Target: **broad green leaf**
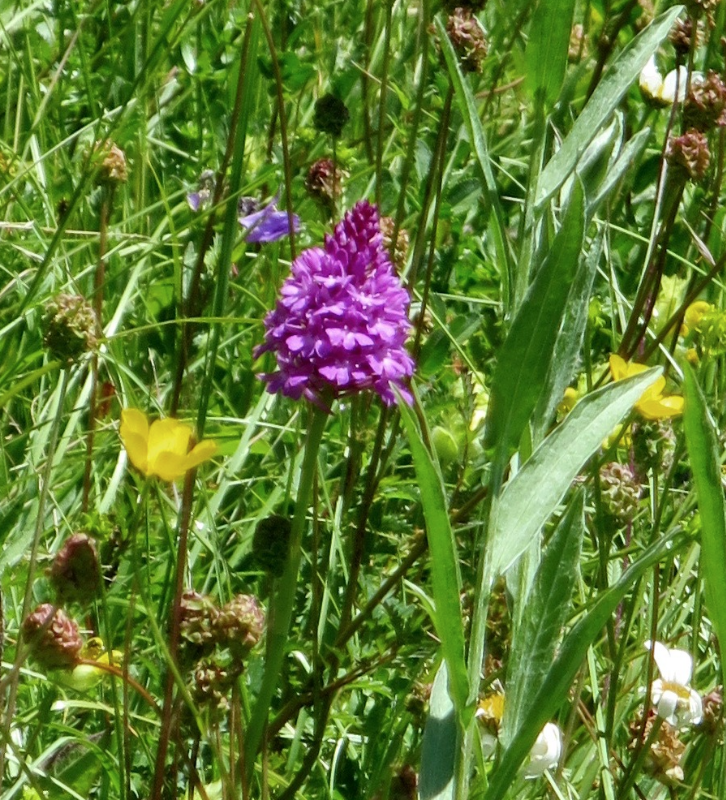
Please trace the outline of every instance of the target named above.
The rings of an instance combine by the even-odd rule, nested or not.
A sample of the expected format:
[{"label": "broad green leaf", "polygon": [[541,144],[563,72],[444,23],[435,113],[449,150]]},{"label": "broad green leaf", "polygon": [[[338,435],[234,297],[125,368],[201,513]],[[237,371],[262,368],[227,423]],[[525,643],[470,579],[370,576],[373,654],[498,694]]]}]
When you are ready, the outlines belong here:
[{"label": "broad green leaf", "polygon": [[552,536],[545,550],[530,591],[524,603],[523,624],[514,631],[508,668],[505,713],[503,723],[502,742],[509,742],[529,709],[532,701],[551,665],[561,636],[562,629],[568,617],[576,577],[584,527],[584,498],[581,490],[576,496]]},{"label": "broad green leaf", "polygon": [[589,612],[577,622],[567,634],[539,690],[532,699],[529,710],[502,757],[492,778],[484,800],[501,800],[505,795],[515,780],[520,766],[527,756],[539,733],[547,722],[551,720],[567,697],[573,682],[590,646],[596,639],[626,593],[645,572],[666,555],[670,556],[685,541],[685,537],[681,534],[675,537],[666,537],[657,541],[629,568],[625,571],[618,582],[600,594]]},{"label": "broad green leaf", "polygon": [[558,333],[553,355],[542,393],[533,416],[533,437],[535,444],[540,442],[551,424],[557,407],[573,377],[576,369],[588,318],[590,297],[599,259],[602,251],[603,234],[596,237],[574,278],[568,296],[562,323]]},{"label": "broad green leaf", "polygon": [[473,152],[483,176],[485,192],[491,208],[492,233],[496,252],[502,269],[502,276],[505,281],[505,295],[509,292],[512,283],[513,261],[506,236],[506,223],[499,199],[499,189],[492,170],[488,146],[478,113],[474,96],[459,67],[458,59],[442,21],[437,16],[435,23],[439,41],[460,110],[466,126]]},{"label": "broad green leaf", "polygon": [[584,151],[613,113],[632,83],[637,79],[648,60],[668,34],[676,18],[683,11],[683,6],[675,6],[658,17],[636,37],[624,47],[609,67],[559,149],[541,172],[537,194],[537,203],[540,207],[557,191],[574,169]]},{"label": "broad green leaf", "polygon": [[701,566],[704,578],[706,601],[710,617],[716,630],[721,656],[722,675],[726,678],[725,656],[726,652],[726,509],[723,492],[717,433],[709,414],[705,399],[691,368],[687,363],[684,367],[684,392],[685,396],[684,425],[688,453],[695,484],[701,523]]},{"label": "broad green leaf", "polygon": [[539,0],[533,14],[529,30],[529,38],[525,53],[527,71],[524,84],[532,96],[542,95],[542,99],[547,106],[553,106],[562,88],[566,71],[575,4],[575,0]]},{"label": "broad green leaf", "polygon": [[430,556],[430,565],[435,606],[435,627],[441,642],[443,654],[448,668],[450,688],[458,713],[462,715],[467,703],[468,685],[465,657],[465,644],[460,600],[461,586],[456,545],[450,523],[442,479],[422,439],[413,412],[403,401],[399,408],[409,443],[416,473],[426,525]]},{"label": "broad green leaf", "polygon": [[506,570],[525,549],[559,504],[580,470],[623,416],[629,411],[645,390],[661,373],[661,368],[654,368],[640,374],[606,386],[591,393],[578,402],[562,423],[543,442],[506,486],[498,502],[490,538],[493,572],[497,574]]},{"label": "broad green leaf", "polygon": [[493,378],[485,438],[485,447],[493,450],[492,487],[496,493],[501,473],[512,454],[516,450],[525,427],[541,395],[553,354],[572,283],[576,274],[584,238],[584,202],[581,186],[576,183],[560,229],[521,305],[499,353],[496,369]]},{"label": "broad green leaf", "polygon": [[454,706],[450,698],[446,662],[442,661],[432,687],[427,721],[425,726],[422,747],[419,781],[419,800],[454,800],[456,789],[456,766],[461,736]]}]

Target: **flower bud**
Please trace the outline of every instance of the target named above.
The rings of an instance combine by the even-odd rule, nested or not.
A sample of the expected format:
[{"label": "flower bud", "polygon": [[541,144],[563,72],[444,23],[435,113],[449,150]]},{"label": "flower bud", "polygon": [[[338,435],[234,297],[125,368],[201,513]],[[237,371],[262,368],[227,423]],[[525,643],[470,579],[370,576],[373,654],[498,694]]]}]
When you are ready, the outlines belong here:
[{"label": "flower bud", "polygon": [[702,132],[707,132],[715,127],[722,127],[726,125],[726,86],[716,72],[710,70],[703,79],[696,81],[692,80],[690,90],[684,104],[683,113],[683,124],[686,129],[693,128]]},{"label": "flower bud", "polygon": [[400,227],[394,243],[393,236],[395,229],[395,220],[391,217],[385,216],[380,218],[380,226],[383,237],[383,245],[389,253],[392,261],[399,273],[404,269],[410,241],[408,231]]},{"label": "flower bud", "polygon": [[244,658],[249,652],[260,640],[264,631],[265,623],[264,613],[259,606],[255,597],[241,594],[234,597],[220,610],[214,625],[216,640],[220,645],[229,647],[236,658]]},{"label": "flower bud", "polygon": [[605,510],[621,524],[625,524],[632,521],[637,511],[640,494],[640,488],[631,469],[627,466],[616,462],[611,462],[600,469],[601,497]]},{"label": "flower bud", "polygon": [[39,606],[22,623],[22,638],[28,645],[35,660],[45,669],[70,669],[76,665],[83,645],[77,624],[67,616],[63,610],[55,608],[52,604],[47,603]]},{"label": "flower bud", "polygon": [[212,662],[200,662],[193,673],[192,695],[197,703],[207,707],[213,712],[224,714],[229,708],[228,696],[232,685],[234,675],[230,675],[229,671]]},{"label": "flower bud", "polygon": [[[111,143],[103,152],[103,159],[101,163],[98,178],[98,182],[110,185],[115,185],[121,183],[125,183],[128,179],[128,174],[125,153],[116,145]],[[97,149],[101,146],[99,142]]]},{"label": "flower bud", "polygon": [[438,458],[444,464],[449,464],[457,461],[459,457],[459,449],[456,440],[450,431],[440,426],[436,426],[431,433],[431,442]]},{"label": "flower bud", "polygon": [[643,420],[642,422],[634,423],[631,429],[631,433],[634,463],[639,473],[645,475],[652,470],[662,474],[668,471],[672,466],[675,449],[676,439],[672,424],[669,420]]},{"label": "flower bud", "polygon": [[305,183],[306,190],[312,198],[326,207],[332,208],[337,198],[341,196],[343,173],[330,158],[321,158],[312,164],[308,171]]},{"label": "flower bud", "polygon": [[44,345],[49,350],[52,357],[58,359],[69,366],[80,359],[84,353],[92,350],[97,346],[96,329],[97,322],[95,312],[82,296],[65,294],[60,294],[46,304],[42,326],[44,334]]},{"label": "flower bud", "polygon": [[697,130],[693,129],[678,137],[671,137],[668,142],[666,150],[666,157],[670,165],[684,174],[686,178],[695,181],[700,181],[706,174],[710,161],[710,153],[707,140],[704,134]]},{"label": "flower bud", "polygon": [[470,9],[456,8],[447,20],[446,27],[447,33],[460,61],[462,69],[466,72],[480,72],[482,63],[488,52],[488,45],[483,28]]},{"label": "flower bud", "polygon": [[66,540],[56,555],[50,571],[50,579],[60,603],[73,602],[85,603],[93,600],[101,586],[101,571],[95,541],[85,533],[75,533]]},{"label": "flower bud", "polygon": [[216,633],[215,626],[219,612],[215,604],[208,596],[202,595],[192,590],[184,591],[181,599],[180,618],[180,637],[196,651],[195,655],[213,650],[216,639]]},{"label": "flower bud", "polygon": [[255,529],[252,545],[252,551],[255,560],[260,567],[275,577],[281,577],[284,571],[288,555],[291,532],[291,523],[289,519],[280,515],[272,515],[259,521]]},{"label": "flower bud", "polygon": [[349,111],[345,104],[339,98],[332,94],[327,94],[316,101],[314,108],[314,127],[320,132],[329,134],[337,138],[341,135],[343,129],[350,116]]}]

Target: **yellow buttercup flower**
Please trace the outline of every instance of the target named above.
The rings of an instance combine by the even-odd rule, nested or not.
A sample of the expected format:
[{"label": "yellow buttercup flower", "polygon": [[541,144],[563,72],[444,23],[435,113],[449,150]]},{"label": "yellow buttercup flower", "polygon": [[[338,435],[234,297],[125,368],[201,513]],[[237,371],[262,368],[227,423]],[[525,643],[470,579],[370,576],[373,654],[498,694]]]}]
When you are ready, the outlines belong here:
[{"label": "yellow buttercup flower", "polygon": [[123,409],[121,419],[120,436],[132,464],[148,477],[157,476],[166,481],[173,481],[184,476],[187,471],[213,456],[217,448],[216,442],[204,439],[189,450],[189,446],[193,432],[191,427],[173,418],[157,420],[150,424],[145,414],[136,409]]},{"label": "yellow buttercup flower", "polygon": [[[110,674],[108,670],[103,668],[111,664],[120,670],[123,665],[123,653],[114,649],[109,653],[105,648],[102,640],[98,637],[92,637],[84,645],[80,653],[81,663],[77,664],[72,670],[62,670],[57,672],[55,676],[57,681],[64,686],[80,692],[85,692],[91,690],[106,676]],[[95,666],[92,662],[102,666]]]},{"label": "yellow buttercup flower", "polygon": [[[683,410],[683,400],[682,396],[663,395],[663,390],[666,382],[664,377],[660,376],[643,394],[635,405],[635,409],[645,418],[651,420],[663,419],[680,415]],[[631,376],[639,374],[650,368],[645,365],[626,361],[618,355],[612,354],[609,360],[610,370],[614,381],[618,381]]]},{"label": "yellow buttercup flower", "polygon": [[714,306],[705,301],[699,300],[688,306],[684,316],[684,323],[688,331],[693,330],[698,330],[703,317],[714,310]]}]

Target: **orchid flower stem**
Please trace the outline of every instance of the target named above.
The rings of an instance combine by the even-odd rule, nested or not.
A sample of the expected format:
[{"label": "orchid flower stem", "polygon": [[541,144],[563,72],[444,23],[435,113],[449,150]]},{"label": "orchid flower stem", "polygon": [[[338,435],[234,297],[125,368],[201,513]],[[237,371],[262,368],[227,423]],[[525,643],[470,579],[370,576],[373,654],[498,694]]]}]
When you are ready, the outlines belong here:
[{"label": "orchid flower stem", "polygon": [[298,576],[302,553],[302,541],[315,474],[318,453],[327,418],[327,412],[312,405],[310,411],[311,417],[299,481],[294,518],[292,524],[288,557],[283,575],[277,580],[270,606],[268,621],[266,663],[260,691],[248,727],[245,744],[245,767],[246,785],[250,783],[257,753],[262,743],[272,701],[278,685],[288,641],[289,633],[294,607]]}]

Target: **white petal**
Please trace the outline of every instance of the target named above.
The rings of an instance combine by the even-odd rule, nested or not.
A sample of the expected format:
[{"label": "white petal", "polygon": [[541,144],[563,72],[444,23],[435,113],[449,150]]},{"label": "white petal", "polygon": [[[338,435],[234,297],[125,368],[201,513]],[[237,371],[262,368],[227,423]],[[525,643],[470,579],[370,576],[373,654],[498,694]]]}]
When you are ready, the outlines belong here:
[{"label": "white petal", "polygon": [[482,751],[484,758],[489,758],[495,753],[497,745],[497,737],[485,730],[480,730],[480,734],[482,749]]},{"label": "white petal", "polygon": [[669,680],[684,687],[687,686],[691,678],[693,667],[693,661],[691,656],[688,652],[677,649],[671,649],[669,652],[670,660],[671,678],[665,680]]},{"label": "white petal", "polygon": [[688,724],[698,725],[702,719],[702,700],[700,694],[691,688],[690,692],[689,705],[687,714],[688,716]]},{"label": "white petal", "polygon": [[562,734],[558,726],[554,723],[547,723],[542,730],[530,752],[530,760],[524,772],[525,778],[533,778],[541,776],[547,770],[556,767],[562,751]]},{"label": "white petal", "polygon": [[658,716],[663,718],[672,725],[676,726],[676,718],[675,713],[678,706],[678,696],[673,692],[669,690],[665,690],[662,694],[658,702],[657,709]]},{"label": "white petal", "polygon": [[665,645],[657,641],[653,643],[647,640],[645,647],[653,650],[654,660],[664,681],[670,682],[674,682],[673,671],[671,665],[671,653]]},{"label": "white petal", "polygon": [[688,71],[685,66],[681,66],[678,70],[672,70],[665,76],[660,91],[660,99],[669,103],[675,102],[676,98],[676,88],[678,92],[677,98],[680,103],[685,99]]},{"label": "white petal", "polygon": [[656,65],[654,56],[651,56],[646,65],[640,73],[639,84],[641,90],[648,98],[659,98],[663,83],[663,78]]}]

